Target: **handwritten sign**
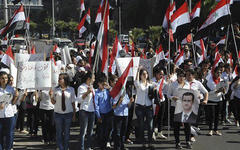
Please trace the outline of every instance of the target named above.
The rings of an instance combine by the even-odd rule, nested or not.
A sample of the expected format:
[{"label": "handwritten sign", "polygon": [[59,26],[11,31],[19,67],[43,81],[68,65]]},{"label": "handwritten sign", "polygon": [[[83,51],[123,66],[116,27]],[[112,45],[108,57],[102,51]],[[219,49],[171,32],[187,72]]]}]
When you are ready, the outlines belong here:
[{"label": "handwritten sign", "polygon": [[52,69],[51,76],[52,74],[51,80],[52,78],[52,84],[51,82],[52,86],[52,87],[56,87],[58,84],[58,80],[60,72],[60,70],[58,66],[56,66],[52,61],[51,65],[52,63]]},{"label": "handwritten sign", "polygon": [[51,87],[51,62],[45,61],[41,61],[37,62],[19,62],[17,66],[18,71],[17,80],[17,88],[24,89],[36,89],[47,88]]},{"label": "handwritten sign", "polygon": [[[118,58],[116,59],[117,69],[119,76],[121,76],[123,72],[124,72],[132,58],[130,57],[126,57],[128,58]],[[134,68],[130,69],[129,76],[133,76],[135,80],[136,78],[136,77],[139,65],[140,57],[133,57],[133,67]]]}]

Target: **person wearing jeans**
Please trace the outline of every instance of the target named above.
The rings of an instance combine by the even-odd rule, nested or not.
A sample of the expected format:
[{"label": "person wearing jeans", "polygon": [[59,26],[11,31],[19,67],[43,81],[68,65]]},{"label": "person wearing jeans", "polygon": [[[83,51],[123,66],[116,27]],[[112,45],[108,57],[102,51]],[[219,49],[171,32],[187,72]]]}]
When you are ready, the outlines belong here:
[{"label": "person wearing jeans", "polygon": [[85,144],[84,142],[85,136],[87,133],[86,149],[89,150],[91,149],[91,145],[90,145],[92,142],[93,130],[95,119],[95,115],[94,96],[94,90],[92,86],[92,73],[87,71],[81,80],[85,82],[79,86],[78,89],[78,93],[77,100],[80,104],[79,116],[80,122],[80,146],[81,144],[80,150],[84,150],[85,148]]},{"label": "person wearing jeans", "polygon": [[137,140],[141,143],[143,144],[142,147],[143,149],[147,148],[145,147],[144,130],[144,118],[146,118],[146,122],[148,133],[148,146],[151,148],[153,148],[152,144],[153,126],[153,114],[152,101],[149,99],[148,94],[148,90],[151,85],[152,87],[152,84],[150,84],[149,77],[149,75],[146,69],[142,68],[138,73],[137,76],[137,80],[135,80],[134,84],[136,88],[137,93],[136,96],[136,105],[135,112],[137,117],[138,129],[137,131],[139,135]]},{"label": "person wearing jeans", "polygon": [[56,127],[56,137],[57,147],[61,150],[68,150],[69,148],[69,142],[70,130],[72,119],[75,120],[75,101],[76,97],[75,93],[74,88],[73,88],[69,86],[70,82],[69,76],[65,73],[61,73],[59,76],[58,84],[59,84],[54,90],[50,89],[49,93],[51,100],[52,104],[54,104],[54,116]]},{"label": "person wearing jeans", "polygon": [[[17,98],[19,94],[17,90],[14,90],[14,88],[8,85],[8,76],[6,72],[0,72],[0,97],[4,96],[12,99],[13,100],[7,101],[3,101],[0,104],[0,149],[9,150],[12,148],[12,139],[13,141],[12,127],[14,123],[14,111],[12,107],[12,104],[16,104]],[[5,137],[5,141],[4,139]]]}]

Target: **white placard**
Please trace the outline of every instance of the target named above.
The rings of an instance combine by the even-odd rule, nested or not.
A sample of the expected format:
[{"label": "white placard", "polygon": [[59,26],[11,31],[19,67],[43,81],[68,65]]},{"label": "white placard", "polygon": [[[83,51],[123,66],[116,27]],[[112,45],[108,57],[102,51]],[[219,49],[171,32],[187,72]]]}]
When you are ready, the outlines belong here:
[{"label": "white placard", "polygon": [[51,86],[51,62],[49,61],[41,61],[37,62],[19,62],[17,66],[18,71],[17,80],[17,88],[24,89],[35,89],[50,88]]},{"label": "white placard", "polygon": [[15,59],[16,65],[18,62],[22,62],[35,61],[43,61],[44,59],[44,54],[43,53],[37,54],[26,54],[16,53],[15,55]]},{"label": "white placard", "polygon": [[135,81],[137,73],[139,67],[140,57],[127,57],[125,58],[117,58],[116,61],[117,69],[119,76],[121,76],[123,72],[124,72],[132,58],[133,58],[133,69],[130,69],[129,76],[133,76]]},{"label": "white placard", "polygon": [[59,79],[60,70],[58,66],[56,66],[53,62],[52,65],[52,73],[51,71],[52,75],[52,87],[56,87],[58,84],[58,77]]},{"label": "white placard", "polygon": [[70,54],[70,50],[69,50],[68,46],[65,46],[65,47],[61,49],[61,59],[66,67],[67,64],[71,64],[72,62]]},{"label": "white placard", "polygon": [[13,87],[16,87],[17,81],[17,69],[15,65],[11,63],[10,66],[10,73],[13,77]]},{"label": "white placard", "polygon": [[140,66],[141,66],[147,70],[149,74],[149,77],[150,79],[153,78],[153,68],[156,58],[157,57],[154,57],[150,59],[142,59],[141,57],[140,62]]}]

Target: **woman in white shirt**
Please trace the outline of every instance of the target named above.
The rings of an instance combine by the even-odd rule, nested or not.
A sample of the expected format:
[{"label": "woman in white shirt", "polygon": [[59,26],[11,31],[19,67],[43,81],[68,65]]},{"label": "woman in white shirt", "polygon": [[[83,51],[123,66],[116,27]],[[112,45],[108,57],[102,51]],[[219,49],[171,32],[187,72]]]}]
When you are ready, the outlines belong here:
[{"label": "woman in white shirt", "polygon": [[139,135],[137,140],[141,143],[143,144],[143,148],[145,147],[144,130],[144,119],[146,116],[146,120],[148,132],[148,141],[149,147],[152,147],[151,142],[152,144],[153,126],[153,115],[152,100],[149,99],[148,94],[148,90],[150,86],[154,86],[150,83],[149,79],[149,75],[147,71],[147,70],[142,68],[138,73],[137,78],[134,83],[135,85],[137,94],[136,95],[136,105],[135,112],[137,117],[138,125],[138,135]]},{"label": "woman in white shirt", "polygon": [[81,147],[80,150],[84,150],[85,149],[84,142],[85,135],[87,134],[86,148],[89,149],[90,149],[92,141],[92,137],[94,124],[95,120],[95,106],[93,96],[94,98],[94,90],[92,86],[93,81],[91,72],[87,72],[82,78],[82,82],[83,81],[85,82],[79,86],[78,89],[78,93],[77,100],[80,104],[79,118],[80,120],[80,143]]},{"label": "woman in white shirt", "polygon": [[[227,87],[220,87],[220,86],[223,81],[223,80],[221,77],[222,72],[220,71],[220,67],[216,67],[213,71],[212,69],[212,73],[209,77],[206,84],[206,88],[209,92],[208,104],[205,108],[206,113],[206,117],[208,124],[209,128],[209,132],[208,135],[211,136],[214,134],[221,136],[222,134],[218,131],[219,117],[220,110],[222,107],[221,108],[222,97],[225,92],[227,89]],[[213,122],[214,124],[214,130],[213,127]]]},{"label": "woman in white shirt", "polygon": [[[9,86],[8,83],[8,76],[6,72],[0,72],[0,97],[6,97],[5,100],[7,97],[7,101],[1,101],[0,104],[0,149],[3,149],[10,150],[12,147],[13,136],[12,131],[12,127],[14,123],[14,111],[12,107],[12,104],[15,104],[17,100],[18,95],[19,95],[17,90],[14,91],[13,87]],[[5,137],[5,140],[2,139]],[[3,134],[4,133],[6,134]]]},{"label": "woman in white shirt", "polygon": [[56,137],[57,147],[61,150],[68,150],[69,146],[69,142],[70,130],[72,119],[75,120],[75,101],[76,97],[75,93],[74,88],[73,88],[69,86],[70,82],[69,76],[65,73],[61,73],[59,76],[58,84],[59,84],[54,90],[50,89],[49,93],[51,100],[51,101],[54,105],[54,116],[56,128]]},{"label": "woman in white shirt", "polygon": [[39,109],[42,128],[42,135],[43,141],[46,145],[47,144],[54,142],[55,136],[54,116],[54,106],[51,102],[51,100],[49,94],[49,90],[40,90],[38,96],[39,94],[39,100],[40,102]]}]

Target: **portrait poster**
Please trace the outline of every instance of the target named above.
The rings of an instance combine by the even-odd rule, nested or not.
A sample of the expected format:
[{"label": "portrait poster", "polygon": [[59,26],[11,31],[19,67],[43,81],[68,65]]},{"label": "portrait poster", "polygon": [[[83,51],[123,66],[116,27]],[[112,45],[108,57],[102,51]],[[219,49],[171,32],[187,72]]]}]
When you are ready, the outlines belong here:
[{"label": "portrait poster", "polygon": [[157,57],[154,57],[150,59],[145,59],[141,58],[140,61],[140,66],[141,66],[147,70],[149,74],[149,78],[153,78],[153,69],[156,58]]},{"label": "portrait poster", "polygon": [[13,95],[9,93],[5,93],[1,95],[0,98],[0,103],[3,103],[7,104],[11,103],[11,101],[13,97]]},{"label": "portrait poster", "polygon": [[199,94],[197,91],[188,89],[184,89],[180,88],[178,91],[177,95],[178,99],[176,102],[176,105],[174,115],[174,120],[175,122],[192,123],[190,124],[196,123],[198,112],[200,102],[198,96],[199,98]]}]

